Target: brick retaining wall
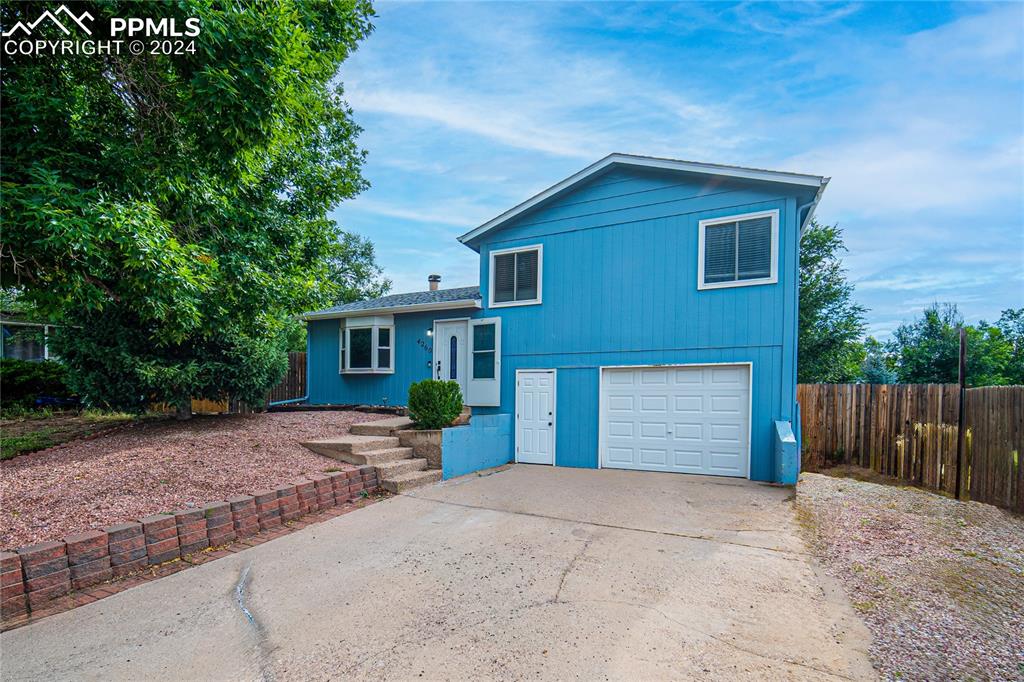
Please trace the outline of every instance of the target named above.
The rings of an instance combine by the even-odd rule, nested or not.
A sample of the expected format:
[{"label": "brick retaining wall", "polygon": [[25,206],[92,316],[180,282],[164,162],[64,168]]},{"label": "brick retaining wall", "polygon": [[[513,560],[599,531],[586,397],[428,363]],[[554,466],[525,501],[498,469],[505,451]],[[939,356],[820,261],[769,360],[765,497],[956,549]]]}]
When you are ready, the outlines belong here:
[{"label": "brick retaining wall", "polygon": [[53,600],[93,586],[214,547],[220,547],[261,532],[274,531],[304,515],[327,510],[358,498],[363,491],[374,491],[379,484],[374,466],[364,466],[356,469],[316,475],[275,488],[204,505],[74,534],[59,541],[44,542],[0,553],[0,619],[7,621],[48,607]]}]

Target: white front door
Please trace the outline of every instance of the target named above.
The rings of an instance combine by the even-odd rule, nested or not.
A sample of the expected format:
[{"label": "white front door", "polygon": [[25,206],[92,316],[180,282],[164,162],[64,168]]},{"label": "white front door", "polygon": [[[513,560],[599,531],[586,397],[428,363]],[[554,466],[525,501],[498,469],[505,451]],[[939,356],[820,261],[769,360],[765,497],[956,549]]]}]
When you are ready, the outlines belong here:
[{"label": "white front door", "polygon": [[435,322],[433,354],[433,378],[440,380],[452,380],[458,382],[465,402],[467,393],[467,320]]},{"label": "white front door", "polygon": [[516,461],[520,463],[545,464],[554,465],[555,435],[555,370],[521,370],[516,373]]},{"label": "white front door", "polygon": [[601,419],[601,467],[744,477],[748,476],[750,389],[750,370],[748,365],[669,366],[606,368],[602,370],[600,383]]}]

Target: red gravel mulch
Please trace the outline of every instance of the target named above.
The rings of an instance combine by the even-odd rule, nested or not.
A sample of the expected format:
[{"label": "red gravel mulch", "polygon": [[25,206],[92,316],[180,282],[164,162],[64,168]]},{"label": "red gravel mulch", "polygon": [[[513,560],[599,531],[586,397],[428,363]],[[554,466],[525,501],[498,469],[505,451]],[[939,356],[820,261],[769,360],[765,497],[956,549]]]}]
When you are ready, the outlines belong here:
[{"label": "red gravel mulch", "polygon": [[313,453],[300,446],[299,441],[347,434],[351,424],[382,419],[388,415],[341,411],[212,416],[197,416],[186,422],[171,421],[137,425],[94,440],[70,442],[0,463],[0,547],[10,549],[38,542],[60,539],[69,534],[222,499],[289,482],[306,474],[349,468],[349,465]]}]

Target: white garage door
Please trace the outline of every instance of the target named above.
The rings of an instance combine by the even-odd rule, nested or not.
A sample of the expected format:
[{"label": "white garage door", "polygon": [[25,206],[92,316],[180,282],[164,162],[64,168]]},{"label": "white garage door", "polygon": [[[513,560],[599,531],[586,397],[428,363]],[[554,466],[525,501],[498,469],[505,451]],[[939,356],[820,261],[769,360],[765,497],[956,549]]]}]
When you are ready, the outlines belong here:
[{"label": "white garage door", "polygon": [[743,477],[748,475],[750,388],[749,367],[745,365],[715,365],[709,366],[610,368],[601,370],[601,463],[602,467]]}]

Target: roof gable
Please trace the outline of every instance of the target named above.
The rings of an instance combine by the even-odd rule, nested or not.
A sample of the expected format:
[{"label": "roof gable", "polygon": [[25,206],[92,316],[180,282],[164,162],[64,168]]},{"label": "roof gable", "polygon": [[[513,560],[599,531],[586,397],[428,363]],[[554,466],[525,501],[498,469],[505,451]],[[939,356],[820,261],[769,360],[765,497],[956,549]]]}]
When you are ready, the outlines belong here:
[{"label": "roof gable", "polygon": [[460,242],[471,245],[485,235],[505,225],[510,221],[559,196],[563,195],[592,180],[599,174],[607,173],[613,166],[663,170],[739,179],[795,185],[816,190],[815,204],[829,181],[827,177],[803,174],[733,166],[614,153],[554,185],[459,237]]}]

